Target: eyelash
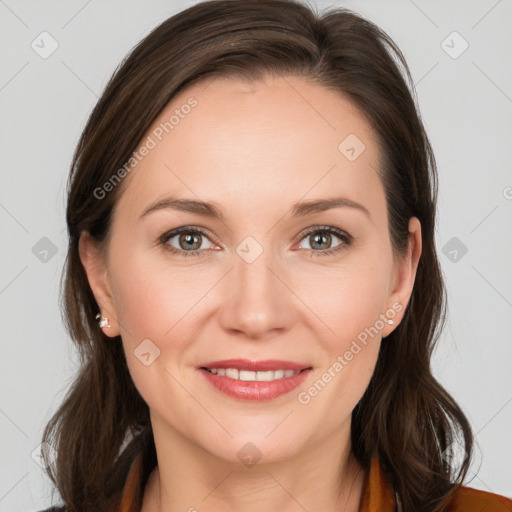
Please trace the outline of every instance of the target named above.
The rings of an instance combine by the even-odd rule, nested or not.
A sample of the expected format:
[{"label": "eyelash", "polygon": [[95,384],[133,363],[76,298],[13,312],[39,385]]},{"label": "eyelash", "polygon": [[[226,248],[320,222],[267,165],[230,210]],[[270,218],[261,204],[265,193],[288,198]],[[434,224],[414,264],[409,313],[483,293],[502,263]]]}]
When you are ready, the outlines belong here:
[{"label": "eyelash", "polygon": [[[354,237],[336,228],[325,226],[318,226],[303,234],[300,241],[315,233],[325,233],[334,234],[344,242],[332,249],[321,250],[305,249],[311,253],[309,257],[329,256],[342,250],[351,245]],[[190,226],[184,226],[165,233],[158,238],[158,243],[164,246],[164,249],[174,254],[187,257],[192,256],[197,258],[205,250],[184,251],[171,246],[167,242],[172,238],[182,233],[188,233],[199,234],[209,239],[208,235],[204,230]]]}]

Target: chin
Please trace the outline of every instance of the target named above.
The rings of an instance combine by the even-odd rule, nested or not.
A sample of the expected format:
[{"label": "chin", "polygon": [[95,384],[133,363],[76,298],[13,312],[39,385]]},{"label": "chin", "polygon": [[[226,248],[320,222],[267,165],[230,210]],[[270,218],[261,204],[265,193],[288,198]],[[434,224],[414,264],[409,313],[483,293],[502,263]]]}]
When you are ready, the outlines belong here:
[{"label": "chin", "polygon": [[270,464],[292,458],[299,452],[301,446],[298,440],[288,437],[276,436],[271,440],[260,435],[251,436],[247,432],[244,436],[231,438],[229,442],[221,445],[217,444],[208,446],[204,446],[213,456],[224,460],[229,463],[234,463],[251,468],[255,465]]}]

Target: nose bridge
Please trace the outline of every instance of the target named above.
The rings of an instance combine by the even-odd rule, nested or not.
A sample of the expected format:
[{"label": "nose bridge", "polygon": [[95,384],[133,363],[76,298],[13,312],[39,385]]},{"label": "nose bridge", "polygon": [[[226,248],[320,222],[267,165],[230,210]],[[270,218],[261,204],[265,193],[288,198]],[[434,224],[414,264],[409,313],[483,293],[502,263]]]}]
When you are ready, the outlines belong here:
[{"label": "nose bridge", "polygon": [[275,277],[269,269],[276,265],[275,258],[272,258],[272,250],[269,244],[269,239],[265,239],[265,247],[253,237],[249,236],[240,243],[236,249],[237,257],[234,263],[235,267],[233,277],[240,286],[239,292],[245,293],[248,297],[252,296],[256,298],[263,294],[268,299],[275,286]]},{"label": "nose bridge", "polygon": [[252,236],[248,236],[237,246],[233,261],[234,268],[230,274],[228,286],[229,290],[228,294],[229,298],[224,302],[223,311],[221,316],[224,328],[244,331],[248,336],[255,337],[263,336],[267,331],[287,327],[290,313],[286,298],[286,287],[276,275],[281,273],[278,259],[273,256],[274,252],[269,245],[270,236],[265,239],[266,247]]}]

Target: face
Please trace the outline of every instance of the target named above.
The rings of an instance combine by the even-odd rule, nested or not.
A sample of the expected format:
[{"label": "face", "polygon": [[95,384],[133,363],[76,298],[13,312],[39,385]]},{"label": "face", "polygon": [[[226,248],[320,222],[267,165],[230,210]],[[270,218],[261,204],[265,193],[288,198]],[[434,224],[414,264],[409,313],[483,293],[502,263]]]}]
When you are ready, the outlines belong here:
[{"label": "face", "polygon": [[[379,149],[374,133],[360,112],[343,96],[291,75],[249,83],[220,78],[196,84],[176,96],[142,139],[150,149],[123,181],[123,192],[115,208],[107,257],[99,259],[85,235],[80,242],[81,257],[100,308],[113,327],[103,330],[109,336],[121,335],[129,369],[135,385],[151,410],[153,426],[227,461],[238,461],[245,451],[258,450],[266,461],[283,460],[327,440],[335,440],[349,429],[351,413],[368,386],[382,341],[399,323],[411,293],[420,249],[420,233],[417,219],[411,219],[411,253],[399,263],[393,260],[384,190],[378,175]],[[313,207],[296,205],[338,198],[340,203]],[[170,199],[212,203],[210,210],[189,203],[171,204]],[[210,215],[213,209],[222,216]]]}]

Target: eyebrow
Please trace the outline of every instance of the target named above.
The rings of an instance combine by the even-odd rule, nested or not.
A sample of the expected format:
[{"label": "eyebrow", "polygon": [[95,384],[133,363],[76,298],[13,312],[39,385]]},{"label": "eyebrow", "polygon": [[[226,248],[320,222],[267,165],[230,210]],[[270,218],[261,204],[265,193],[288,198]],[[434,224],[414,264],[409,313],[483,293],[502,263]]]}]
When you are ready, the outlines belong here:
[{"label": "eyebrow", "polygon": [[[220,220],[224,220],[225,218],[218,203],[201,201],[191,199],[168,197],[159,200],[149,205],[143,212],[140,217],[140,219],[155,211],[165,209],[170,209],[192,213]],[[291,217],[299,217],[328,210],[333,208],[346,207],[356,209],[362,212],[369,218],[371,218],[370,213],[366,207],[359,203],[344,197],[334,197],[330,198],[295,203],[291,209]]]}]

